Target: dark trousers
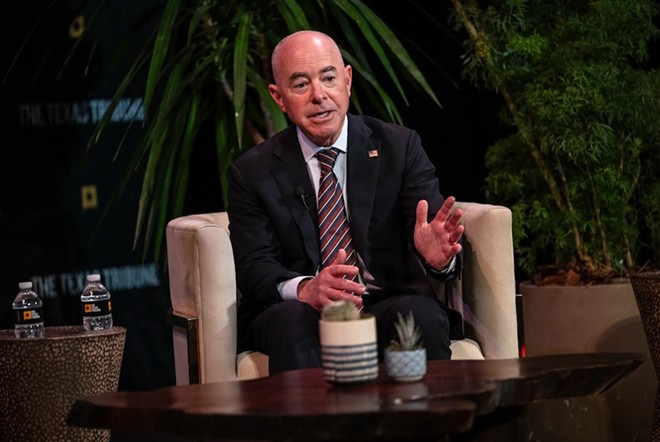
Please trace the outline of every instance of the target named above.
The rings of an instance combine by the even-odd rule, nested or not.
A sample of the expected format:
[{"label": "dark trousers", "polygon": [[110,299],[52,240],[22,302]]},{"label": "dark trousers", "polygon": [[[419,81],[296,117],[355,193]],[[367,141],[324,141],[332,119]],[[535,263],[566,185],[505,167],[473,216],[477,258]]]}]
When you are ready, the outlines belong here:
[{"label": "dark trousers", "polygon": [[[252,321],[248,334],[248,346],[269,356],[269,374],[295,369],[321,367],[321,354],[319,340],[319,313],[308,305],[298,301],[285,301],[271,306]],[[364,311],[376,317],[379,354],[379,360],[383,360],[384,349],[396,335],[394,324],[397,319],[397,311],[406,316],[412,310],[416,324],[421,330],[423,343],[429,360],[447,359],[451,357],[449,332],[450,328],[447,311],[439,302],[431,298],[418,295],[387,296],[372,304],[365,305]]]}]

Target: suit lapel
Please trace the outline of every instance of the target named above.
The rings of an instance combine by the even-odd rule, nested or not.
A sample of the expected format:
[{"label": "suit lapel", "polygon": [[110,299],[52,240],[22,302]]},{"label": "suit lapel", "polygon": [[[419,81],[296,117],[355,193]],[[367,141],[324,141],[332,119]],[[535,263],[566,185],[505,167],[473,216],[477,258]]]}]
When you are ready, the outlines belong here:
[{"label": "suit lapel", "polygon": [[365,262],[369,262],[367,243],[367,236],[375,198],[380,160],[381,141],[370,137],[372,131],[359,120],[349,115],[347,178],[348,203],[350,212],[350,221],[352,238],[355,246]]},{"label": "suit lapel", "polygon": [[[271,171],[280,194],[288,208],[301,233],[305,250],[316,267],[320,258],[318,239],[317,217],[315,192],[310,180],[306,165],[298,141],[295,128],[292,126],[283,136],[274,152],[274,156],[271,166]],[[308,195],[306,208],[298,189],[302,189],[303,195]]]},{"label": "suit lapel", "polygon": [[[381,140],[370,138],[371,129],[349,114],[348,121],[349,126],[348,145],[347,179],[351,232],[355,247],[365,261],[371,260],[367,255],[367,235],[375,198],[380,160]],[[298,141],[295,128],[292,126],[283,136],[274,152],[274,158],[271,165],[271,172],[282,197],[301,233],[306,252],[316,267],[319,263],[320,255],[318,236],[318,224],[315,194]],[[299,186],[305,195],[311,195],[306,208],[296,190]]]}]

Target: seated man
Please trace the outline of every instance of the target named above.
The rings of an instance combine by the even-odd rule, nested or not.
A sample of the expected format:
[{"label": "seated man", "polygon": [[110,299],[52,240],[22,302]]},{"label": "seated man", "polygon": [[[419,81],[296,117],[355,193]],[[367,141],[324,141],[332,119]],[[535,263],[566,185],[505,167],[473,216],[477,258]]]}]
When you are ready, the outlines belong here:
[{"label": "seated man", "polygon": [[395,332],[393,324],[398,312],[414,314],[429,359],[450,359],[450,338],[459,337],[460,316],[436,300],[427,275],[451,281],[460,270],[461,209],[453,210],[454,198],[441,196],[434,168],[423,149],[417,132],[370,117],[348,114],[352,77],[351,65],[345,65],[336,43],[327,35],[312,31],[299,31],[284,38],[272,52],[273,84],[269,85],[269,93],[293,125],[242,154],[230,167],[228,215],[237,271],[238,288],[243,295],[239,309],[239,350],[255,350],[268,354],[270,374],[286,370],[321,366],[318,324],[320,310],[331,301],[347,299],[376,317],[380,357]]}]

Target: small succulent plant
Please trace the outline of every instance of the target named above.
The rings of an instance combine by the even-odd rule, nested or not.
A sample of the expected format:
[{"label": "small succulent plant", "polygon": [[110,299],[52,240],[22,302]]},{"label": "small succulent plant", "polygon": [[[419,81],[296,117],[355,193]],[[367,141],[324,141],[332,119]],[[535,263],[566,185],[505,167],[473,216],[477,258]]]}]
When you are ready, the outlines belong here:
[{"label": "small succulent plant", "polygon": [[325,306],[322,311],[321,318],[326,321],[348,321],[360,319],[361,315],[356,305],[345,300],[341,300],[339,301],[335,301]]},{"label": "small succulent plant", "polygon": [[416,350],[422,348],[421,339],[421,330],[416,326],[412,311],[409,311],[408,315],[404,317],[400,312],[397,312],[398,320],[394,323],[397,334],[397,338],[391,340],[387,348],[392,351],[407,351]]}]

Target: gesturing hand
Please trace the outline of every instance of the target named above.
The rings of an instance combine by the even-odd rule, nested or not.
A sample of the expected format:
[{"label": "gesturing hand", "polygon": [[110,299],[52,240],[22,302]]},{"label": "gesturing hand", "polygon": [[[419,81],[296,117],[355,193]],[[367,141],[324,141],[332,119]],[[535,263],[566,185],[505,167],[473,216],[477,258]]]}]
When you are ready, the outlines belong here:
[{"label": "gesturing hand", "polygon": [[457,209],[452,212],[455,201],[455,197],[448,197],[432,221],[427,222],[428,214],[428,204],[426,200],[419,200],[416,211],[416,222],[414,230],[414,242],[417,250],[432,268],[440,269],[446,266],[452,258],[463,249],[459,242],[465,228],[459,223],[462,213],[461,209]]},{"label": "gesturing hand", "polygon": [[326,304],[338,300],[345,299],[355,304],[358,308],[362,308],[362,300],[361,295],[365,292],[365,287],[351,279],[358,274],[358,266],[350,265],[345,264],[347,255],[344,249],[340,249],[334,261],[329,265],[324,268],[313,278],[302,281],[298,286],[298,299],[308,304],[318,311],[321,311]]}]

